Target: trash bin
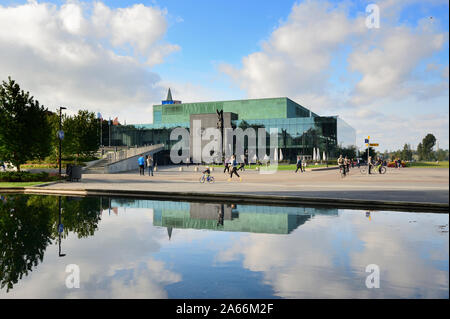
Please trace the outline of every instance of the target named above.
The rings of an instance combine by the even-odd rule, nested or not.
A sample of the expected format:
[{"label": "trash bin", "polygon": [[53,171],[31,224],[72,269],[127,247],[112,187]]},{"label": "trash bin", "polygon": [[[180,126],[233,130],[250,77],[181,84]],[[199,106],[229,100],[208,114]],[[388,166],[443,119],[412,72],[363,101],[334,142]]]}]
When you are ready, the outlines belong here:
[{"label": "trash bin", "polygon": [[81,179],[82,175],[82,167],[80,166],[68,164],[66,168],[66,172],[68,179],[68,181],[72,181],[76,180],[78,181]]},{"label": "trash bin", "polygon": [[72,181],[75,180],[79,181],[81,179],[82,175],[82,167],[80,166],[72,166],[72,177],[71,175]]}]

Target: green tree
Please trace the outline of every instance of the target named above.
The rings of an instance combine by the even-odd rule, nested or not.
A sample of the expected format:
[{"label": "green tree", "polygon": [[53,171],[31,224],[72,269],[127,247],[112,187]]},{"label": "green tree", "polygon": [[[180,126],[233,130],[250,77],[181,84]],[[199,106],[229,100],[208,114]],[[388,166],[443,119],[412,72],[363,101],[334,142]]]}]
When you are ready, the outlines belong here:
[{"label": "green tree", "polygon": [[423,148],[422,143],[419,143],[417,147],[417,151],[416,152],[419,160],[422,160]]},{"label": "green tree", "polygon": [[433,150],[432,150],[436,143],[436,139],[434,135],[429,133],[425,136],[420,144],[419,144],[417,149],[419,157],[419,160],[433,160],[434,158],[434,154]]},{"label": "green tree", "polygon": [[440,149],[435,152],[435,156],[436,160],[441,161],[448,161],[449,159],[449,152],[448,150]]},{"label": "green tree", "polygon": [[40,205],[40,202],[29,203],[29,196],[19,195],[6,196],[0,203],[0,242],[1,246],[0,255],[0,288],[6,287],[7,292],[25,275],[32,271],[39,263],[43,261],[45,249],[51,244],[52,236],[51,210],[46,205]]},{"label": "green tree", "polygon": [[[59,137],[58,139],[59,123],[60,119],[59,118],[59,114],[55,113],[51,113],[48,117],[51,129],[51,135],[50,133],[51,143],[51,147],[50,158],[55,161],[58,157],[59,153]],[[64,144],[64,139],[62,143]]]},{"label": "green tree", "polygon": [[[58,237],[59,211],[59,198],[55,196],[25,195],[8,195],[0,197],[0,289],[6,288],[7,292],[24,277],[42,262],[47,248]],[[100,209],[107,207],[108,203],[101,203],[97,197],[76,198],[70,197],[61,197],[61,203],[62,211],[61,218],[64,228],[61,238],[65,238],[71,233],[77,234],[79,238],[93,236],[101,219]]]},{"label": "green tree", "polygon": [[[370,147],[369,148],[369,156],[373,157],[371,158],[374,159],[377,155],[377,153],[374,148]],[[367,149],[368,148],[364,149],[364,151],[360,153],[360,156],[362,159],[367,161]]]},{"label": "green tree", "polygon": [[8,77],[8,82],[3,81],[0,87],[0,158],[5,161],[11,161],[20,172],[20,165],[25,163],[29,160],[36,159],[42,159],[50,154],[51,148],[51,129],[49,121],[50,112],[39,104],[28,92],[25,93],[15,81]]},{"label": "green tree", "polygon": [[401,150],[401,155],[400,157],[404,160],[408,160],[409,162],[412,158],[413,153],[409,144],[405,144],[402,151]]},{"label": "green tree", "polygon": [[80,110],[77,115],[69,117],[70,116],[65,116],[63,122],[63,130],[65,135],[62,146],[64,155],[77,155],[78,157],[81,155],[89,156],[96,152],[100,145],[99,139],[100,135],[98,121],[94,113],[86,110]]},{"label": "green tree", "polygon": [[338,147],[336,151],[338,155],[336,156],[343,155],[343,157],[347,156],[349,159],[354,158],[356,158],[356,146],[351,146],[347,147]]}]

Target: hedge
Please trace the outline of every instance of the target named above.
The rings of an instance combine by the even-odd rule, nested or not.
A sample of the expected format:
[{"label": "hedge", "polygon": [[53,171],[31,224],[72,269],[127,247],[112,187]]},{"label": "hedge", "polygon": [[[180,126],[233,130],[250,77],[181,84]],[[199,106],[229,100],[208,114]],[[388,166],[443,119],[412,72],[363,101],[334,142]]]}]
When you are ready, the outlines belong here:
[{"label": "hedge", "polygon": [[25,171],[19,172],[15,171],[11,171],[9,172],[0,172],[0,182],[37,182],[54,181],[59,179],[59,176],[54,174],[50,174],[46,172],[34,173],[29,172]]}]

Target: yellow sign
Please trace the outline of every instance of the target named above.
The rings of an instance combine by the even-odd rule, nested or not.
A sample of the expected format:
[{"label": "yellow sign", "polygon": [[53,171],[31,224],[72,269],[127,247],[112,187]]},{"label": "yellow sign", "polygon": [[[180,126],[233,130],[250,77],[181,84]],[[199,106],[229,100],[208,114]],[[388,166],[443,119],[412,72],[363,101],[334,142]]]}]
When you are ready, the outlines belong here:
[{"label": "yellow sign", "polygon": [[380,145],[377,143],[371,143],[368,145],[372,146],[376,146],[375,147]]},{"label": "yellow sign", "polygon": [[368,139],[370,139],[370,136],[368,136]]}]

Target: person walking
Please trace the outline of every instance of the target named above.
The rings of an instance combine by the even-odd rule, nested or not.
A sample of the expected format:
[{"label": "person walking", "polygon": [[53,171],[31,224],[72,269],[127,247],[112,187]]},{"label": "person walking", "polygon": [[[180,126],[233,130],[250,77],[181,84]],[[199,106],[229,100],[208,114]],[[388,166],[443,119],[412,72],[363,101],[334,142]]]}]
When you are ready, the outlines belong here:
[{"label": "person walking", "polygon": [[146,159],[146,163],[148,168],[148,172],[149,176],[153,176],[154,166],[153,159],[151,155],[148,155]]},{"label": "person walking", "polygon": [[145,175],[145,159],[143,155],[141,155],[138,159],[139,171],[140,175]]},{"label": "person walking", "polygon": [[295,173],[297,173],[298,170],[300,169],[300,170],[303,174],[303,171],[304,173],[302,160],[300,156],[297,156],[297,160]]},{"label": "person walking", "polygon": [[229,181],[231,181],[233,174],[235,174],[240,180],[241,182],[242,180],[242,179],[238,173],[237,172],[237,163],[235,155],[233,155],[232,158],[232,169],[230,175]]},{"label": "person walking", "polygon": [[368,174],[371,174],[372,164],[373,166],[372,162],[372,158],[373,157],[369,156],[368,161]]},{"label": "person walking", "polygon": [[343,173],[345,177],[346,173],[345,161],[342,155],[343,154],[341,154],[338,159],[337,162],[340,169]]},{"label": "person walking", "polygon": [[225,172],[230,173],[230,169],[229,171],[230,167],[229,167],[230,165],[229,160],[230,159],[226,158],[224,164],[224,174]]}]

